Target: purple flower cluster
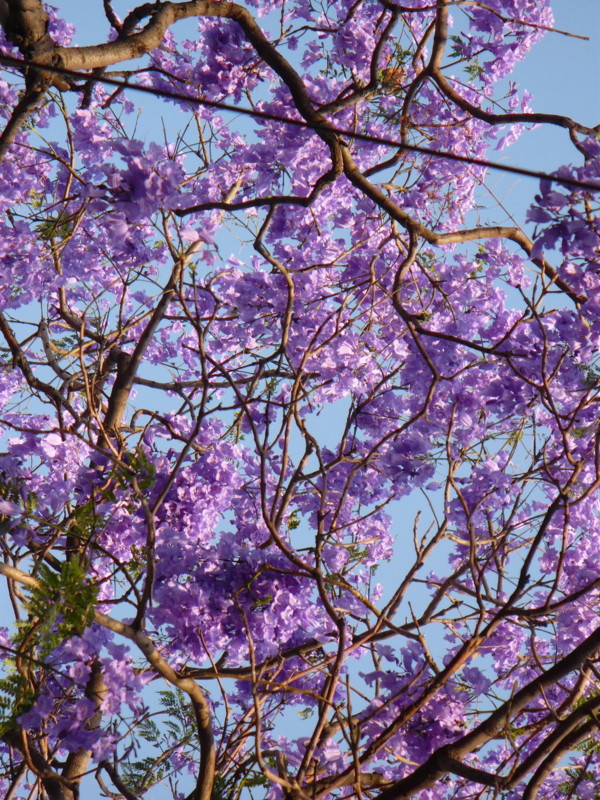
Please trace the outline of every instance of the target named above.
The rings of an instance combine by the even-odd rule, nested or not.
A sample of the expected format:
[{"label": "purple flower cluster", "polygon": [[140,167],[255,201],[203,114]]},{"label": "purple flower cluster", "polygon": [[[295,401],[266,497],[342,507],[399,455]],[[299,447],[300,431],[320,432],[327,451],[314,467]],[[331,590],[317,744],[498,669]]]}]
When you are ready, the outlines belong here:
[{"label": "purple flower cluster", "polygon": [[[200,797],[233,797],[255,786],[268,797],[469,798],[595,798],[598,775],[600,471],[600,286],[598,197],[584,186],[600,184],[600,147],[588,128],[564,117],[579,163],[542,182],[526,220],[535,226],[533,242],[518,228],[470,224],[484,168],[413,151],[415,145],[470,158],[507,146],[540,118],[514,84],[500,100],[498,86],[553,21],[548,1],[490,0],[468,4],[364,1],[289,5],[253,0],[247,7],[221,2],[144,5],[106,36],[108,49],[140,44],[168,12],[186,23],[169,28],[143,64],[143,85],[184,95],[166,100],[165,135],[139,132],[134,100],[97,80],[75,109],[49,95],[11,141],[0,172],[0,517],[2,564],[14,615],[0,631],[0,782],[10,796],[65,796],[92,774],[139,797],[160,781],[170,781],[172,795]],[[84,63],[91,51],[71,46],[72,29],[54,13],[49,28],[58,64]],[[21,74],[0,82],[4,124],[18,104]],[[251,105],[257,116],[243,119],[184,98]],[[3,52],[21,52],[8,26]]]}]

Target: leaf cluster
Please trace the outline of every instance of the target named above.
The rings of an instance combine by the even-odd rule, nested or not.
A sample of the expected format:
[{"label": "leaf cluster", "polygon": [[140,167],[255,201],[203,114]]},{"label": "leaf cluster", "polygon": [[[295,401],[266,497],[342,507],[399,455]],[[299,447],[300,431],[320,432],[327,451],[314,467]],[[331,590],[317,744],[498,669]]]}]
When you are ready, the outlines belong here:
[{"label": "leaf cluster", "polygon": [[12,656],[5,661],[10,671],[8,675],[0,680],[0,734],[12,728],[19,717],[33,706],[44,677],[50,667],[47,660],[54,650],[65,640],[82,633],[92,623],[98,588],[89,582],[84,564],[77,556],[62,563],[60,571],[55,571],[45,564],[39,564],[37,571],[37,586],[27,588],[25,606],[27,618],[17,623],[17,630],[12,640]]},{"label": "leaf cluster", "polygon": [[137,728],[137,737],[139,742],[163,754],[158,756],[150,754],[128,759],[122,765],[123,775],[126,783],[133,788],[136,793],[142,793],[171,775],[172,768],[166,756],[181,748],[193,747],[196,740],[195,730],[185,695],[179,689],[175,690],[164,690],[159,692],[160,715],[161,719],[160,725],[150,716],[145,717]]}]

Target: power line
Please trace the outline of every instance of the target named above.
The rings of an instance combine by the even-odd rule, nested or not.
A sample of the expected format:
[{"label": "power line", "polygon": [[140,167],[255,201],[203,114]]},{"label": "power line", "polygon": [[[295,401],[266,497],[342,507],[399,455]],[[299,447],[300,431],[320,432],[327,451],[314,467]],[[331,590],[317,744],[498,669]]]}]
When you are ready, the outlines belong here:
[{"label": "power line", "polygon": [[[41,66],[28,59],[20,59],[0,54],[0,64],[18,68],[32,66],[43,71],[67,77],[97,82],[118,88],[131,90],[157,97],[188,102],[192,105],[201,106],[262,119],[288,124],[315,132],[319,131],[319,126],[312,125],[304,120],[293,119],[278,114],[206,99],[193,97],[174,91],[154,88],[115,79],[106,76],[79,72],[56,66],[45,65]],[[600,190],[600,184],[551,174],[512,165],[507,165],[491,161],[401,142],[390,138],[341,129],[327,123],[321,129],[348,139],[355,139],[375,144],[380,144],[421,154],[509,173],[558,183],[595,192]]]}]

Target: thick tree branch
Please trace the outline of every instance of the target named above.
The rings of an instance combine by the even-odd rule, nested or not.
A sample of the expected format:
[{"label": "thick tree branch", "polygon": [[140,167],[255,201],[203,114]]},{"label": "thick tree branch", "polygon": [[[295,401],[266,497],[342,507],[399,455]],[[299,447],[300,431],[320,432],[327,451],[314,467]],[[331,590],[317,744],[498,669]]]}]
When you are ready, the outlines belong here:
[{"label": "thick tree branch", "polygon": [[[216,757],[209,704],[202,690],[192,678],[180,676],[161,655],[150,637],[141,631],[137,631],[124,623],[96,610],[94,614],[94,621],[103,627],[131,641],[137,646],[156,673],[189,696],[193,708],[197,726],[201,753],[200,765],[196,788],[193,800],[210,800],[215,776]],[[23,585],[39,588],[40,585],[36,578],[8,564],[0,562],[0,574]],[[59,783],[63,786],[63,781],[59,778]]]},{"label": "thick tree branch", "polygon": [[468,754],[474,752],[503,731],[508,724],[528,705],[537,699],[540,693],[554,685],[564,677],[578,668],[587,660],[594,657],[600,649],[600,627],[595,632],[555,665],[530,682],[499,707],[467,735],[435,752],[429,759],[412,773],[378,795],[376,800],[407,800],[417,791],[431,787],[448,772],[456,771],[455,761],[459,762]]}]

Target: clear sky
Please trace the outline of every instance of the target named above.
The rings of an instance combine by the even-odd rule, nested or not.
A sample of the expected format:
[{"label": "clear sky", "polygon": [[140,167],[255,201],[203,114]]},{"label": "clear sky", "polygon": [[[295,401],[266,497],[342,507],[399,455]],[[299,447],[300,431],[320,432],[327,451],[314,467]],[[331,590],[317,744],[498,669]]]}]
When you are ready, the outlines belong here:
[{"label": "clear sky", "polygon": [[[600,124],[600,0],[555,0],[552,4],[555,18],[555,27],[576,34],[589,37],[587,41],[550,32],[535,46],[526,59],[518,65],[511,78],[533,94],[531,105],[534,111],[568,115],[579,122],[592,126]],[[567,130],[550,126],[541,126],[522,135],[519,141],[502,153],[490,153],[490,160],[499,159],[508,163],[549,172],[566,163],[580,163],[580,157],[572,145]],[[526,210],[538,188],[535,180],[504,175],[495,177],[490,175],[489,182],[521,225]]]}]

